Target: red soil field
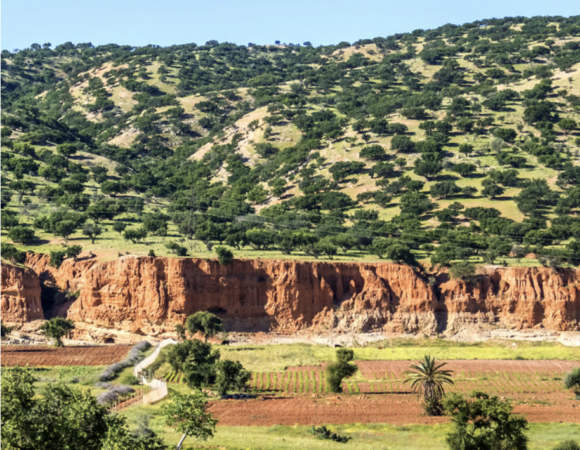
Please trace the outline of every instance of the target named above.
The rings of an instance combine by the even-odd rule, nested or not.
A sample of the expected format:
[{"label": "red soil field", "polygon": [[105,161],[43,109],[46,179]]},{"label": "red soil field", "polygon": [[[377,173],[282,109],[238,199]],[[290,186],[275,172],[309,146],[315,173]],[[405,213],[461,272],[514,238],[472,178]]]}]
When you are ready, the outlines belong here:
[{"label": "red soil field", "polygon": [[[287,371],[278,373],[254,373],[251,384],[253,391],[266,394],[256,400],[232,400],[213,402],[211,409],[222,425],[255,426],[260,425],[306,425],[360,423],[427,424],[446,422],[446,417],[426,417],[417,398],[403,381],[410,365],[409,361],[358,361],[360,372],[356,380],[348,380],[343,384],[344,394],[326,394],[324,366],[289,367]],[[517,412],[525,415],[530,422],[569,422],[580,423],[580,401],[574,399],[574,394],[565,390],[562,382],[564,375],[574,367],[580,366],[580,362],[558,361],[527,361],[482,360],[478,361],[450,361],[446,367],[454,371],[455,385],[448,388],[448,392],[469,394],[475,390],[483,390],[489,394],[509,399]]]},{"label": "red soil field", "polygon": [[1,366],[23,366],[28,365],[32,367],[67,366],[95,366],[108,365],[120,361],[126,357],[131,347],[127,345],[101,346],[69,346],[60,348],[41,346],[7,345],[2,345],[1,350]]},{"label": "red soil field", "polygon": [[[386,423],[398,425],[443,423],[450,420],[445,417],[426,417],[416,396],[411,394],[370,394],[319,396],[278,397],[268,397],[251,400],[229,400],[214,402],[209,409],[219,421],[218,425],[235,426],[308,425],[362,423]],[[567,422],[580,423],[580,401],[574,401],[571,394],[558,394],[525,396],[519,395],[509,396],[516,413],[524,414],[529,422]],[[487,386],[482,386],[483,391]]]}]

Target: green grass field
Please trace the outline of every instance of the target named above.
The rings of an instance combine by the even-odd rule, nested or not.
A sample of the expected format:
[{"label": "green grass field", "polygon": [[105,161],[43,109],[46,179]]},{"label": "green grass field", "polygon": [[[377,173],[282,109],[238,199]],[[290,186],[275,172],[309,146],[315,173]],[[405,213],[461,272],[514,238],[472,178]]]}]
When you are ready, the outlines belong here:
[{"label": "green grass field", "polygon": [[[332,431],[351,437],[351,441],[347,445],[325,440],[320,440],[309,434],[309,426],[265,426],[246,427],[218,426],[214,438],[206,442],[199,442],[192,439],[185,440],[185,448],[198,448],[238,450],[246,449],[277,450],[287,450],[299,448],[337,449],[424,450],[443,450],[448,448],[444,438],[452,428],[452,424],[398,426],[386,424],[353,424],[328,426]],[[529,450],[549,449],[564,441],[580,437],[580,425],[568,423],[534,423],[529,425]],[[140,415],[149,415],[150,424],[164,439],[167,444],[174,445],[179,441],[181,435],[165,425],[161,404],[126,409],[123,413],[131,423],[136,423]]]},{"label": "green grass field", "polygon": [[[439,339],[393,339],[393,340],[377,342],[365,347],[354,347],[355,360],[417,360],[428,354],[438,359],[461,360],[523,359],[538,360],[556,359],[561,360],[580,360],[580,347],[568,347],[555,343],[511,341],[490,341],[478,343],[462,343]],[[303,344],[278,344],[276,345],[257,345],[223,346],[219,347],[222,358],[240,361],[249,370],[258,372],[281,371],[289,366],[317,365],[323,362],[334,361],[336,349],[327,346]],[[169,364],[164,364],[159,370],[163,375],[169,368]],[[162,354],[168,351],[167,347]]]}]

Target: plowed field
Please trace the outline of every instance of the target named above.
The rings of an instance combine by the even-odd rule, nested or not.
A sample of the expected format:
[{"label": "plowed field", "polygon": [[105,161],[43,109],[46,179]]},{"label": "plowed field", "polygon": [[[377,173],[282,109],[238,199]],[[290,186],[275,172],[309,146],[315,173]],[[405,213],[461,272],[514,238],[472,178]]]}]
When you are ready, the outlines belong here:
[{"label": "plowed field", "polygon": [[[410,365],[409,361],[359,361],[359,374],[343,384],[344,394],[327,394],[324,366],[289,367],[285,372],[272,372],[254,373],[251,382],[252,390],[265,395],[255,400],[231,400],[215,402],[210,408],[223,425],[295,425],[364,423],[417,424],[429,424],[445,422],[449,419],[424,416],[418,399],[403,382]],[[446,367],[454,371],[455,385],[448,387],[447,391],[468,394],[476,390],[482,390],[490,394],[511,399],[517,413],[525,414],[529,422],[571,422],[580,423],[580,401],[575,400],[573,394],[565,390],[562,379],[574,367],[580,366],[580,362],[558,361],[488,361],[450,361]]]},{"label": "plowed field", "polygon": [[1,346],[1,366],[23,366],[28,365],[32,367],[67,366],[95,366],[108,365],[120,361],[126,357],[131,347],[125,345],[103,346],[69,346],[60,348],[40,346],[8,345]]}]

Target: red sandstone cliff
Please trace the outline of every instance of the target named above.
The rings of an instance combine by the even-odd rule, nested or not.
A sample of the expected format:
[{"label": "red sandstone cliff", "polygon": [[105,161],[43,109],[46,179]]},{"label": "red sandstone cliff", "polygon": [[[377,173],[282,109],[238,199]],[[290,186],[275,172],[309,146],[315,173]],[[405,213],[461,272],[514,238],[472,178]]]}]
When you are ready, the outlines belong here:
[{"label": "red sandstone cliff", "polygon": [[62,294],[77,293],[56,299],[49,315],[63,315],[83,324],[149,335],[172,331],[176,323],[183,323],[187,316],[199,310],[210,310],[222,317],[227,329],[238,331],[269,331],[291,332],[310,327],[315,330],[422,332],[458,332],[463,325],[472,323],[519,329],[538,327],[553,330],[578,330],[580,314],[580,271],[539,268],[492,268],[472,284],[448,280],[444,273],[430,283],[407,266],[385,263],[338,263],[268,260],[236,260],[231,266],[221,266],[214,260],[136,257],[125,257],[109,262],[66,260],[58,270],[50,267],[46,256],[30,254],[25,263],[37,272],[43,284]]},{"label": "red sandstone cliff", "polygon": [[9,324],[20,324],[31,321],[44,319],[41,303],[41,286],[37,275],[32,269],[3,262],[2,260],[1,269],[1,301],[0,301],[2,321]]}]

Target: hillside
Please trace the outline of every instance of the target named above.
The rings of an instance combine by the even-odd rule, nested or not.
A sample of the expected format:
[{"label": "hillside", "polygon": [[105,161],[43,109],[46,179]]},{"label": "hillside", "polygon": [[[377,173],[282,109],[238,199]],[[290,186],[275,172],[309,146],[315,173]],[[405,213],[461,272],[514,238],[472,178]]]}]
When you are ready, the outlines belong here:
[{"label": "hillside", "polygon": [[215,257],[218,245],[233,251],[235,257],[370,260],[385,259],[413,265],[453,266],[456,276],[469,276],[477,263],[559,267],[580,264],[580,16],[493,19],[329,46],[283,44],[242,46],[214,41],[168,47],[78,44],[38,45],[14,53],[2,51],[2,257],[21,262],[24,256],[13,248],[53,254],[54,265],[81,252],[112,260],[122,254]]}]

